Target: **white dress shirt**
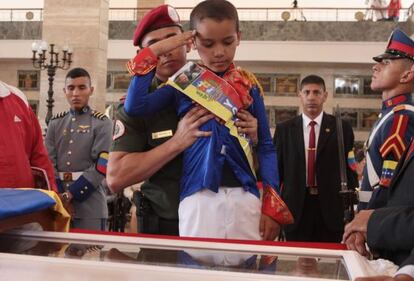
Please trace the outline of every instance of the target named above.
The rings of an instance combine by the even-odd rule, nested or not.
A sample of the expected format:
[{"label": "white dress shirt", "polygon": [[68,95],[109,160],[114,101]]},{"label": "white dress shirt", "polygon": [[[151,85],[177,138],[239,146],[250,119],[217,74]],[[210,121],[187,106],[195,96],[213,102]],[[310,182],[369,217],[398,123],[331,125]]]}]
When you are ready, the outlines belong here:
[{"label": "white dress shirt", "polygon": [[[303,125],[304,146],[305,152],[306,181],[307,183],[307,176],[308,158],[309,138],[311,127],[309,123],[314,120],[316,123],[314,127],[315,131],[315,149],[316,147],[315,154],[317,151],[318,141],[321,125],[323,115],[323,111],[314,119],[310,119],[309,117],[302,113]],[[317,184],[316,180],[315,178],[315,183]]]}]

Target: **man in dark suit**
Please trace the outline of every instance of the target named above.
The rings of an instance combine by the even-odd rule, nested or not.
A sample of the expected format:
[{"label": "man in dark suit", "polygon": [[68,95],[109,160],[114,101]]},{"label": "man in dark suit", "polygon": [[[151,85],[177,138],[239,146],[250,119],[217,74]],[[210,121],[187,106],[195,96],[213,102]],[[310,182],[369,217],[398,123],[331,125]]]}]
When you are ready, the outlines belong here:
[{"label": "man in dark suit", "polygon": [[374,251],[381,258],[389,259],[401,267],[399,271],[395,274],[394,279],[378,279],[360,279],[364,280],[414,280],[414,188],[414,140],[412,140],[399,162],[389,188],[388,197],[386,206],[381,208],[361,211],[352,222],[346,226],[343,240],[347,245],[349,249],[353,249],[364,255],[368,252],[365,247],[365,241],[373,252]]},{"label": "man in dark suit", "polygon": [[[323,112],[323,105],[327,98],[327,94],[324,81],[320,76],[311,75],[304,78],[301,82],[299,96],[303,109],[303,114],[277,125],[274,137],[274,143],[277,149],[279,170],[282,186],[282,196],[294,216],[294,224],[286,226],[284,230],[287,240],[294,241],[328,242],[337,242],[341,241],[344,225],[343,221],[344,209],[340,193],[340,176],[336,122],[335,117]],[[351,127],[347,122],[343,122],[343,132],[345,153],[353,150],[354,135]],[[357,175],[347,166],[348,186],[353,188],[358,186]],[[340,157],[347,157],[345,154]]]}]

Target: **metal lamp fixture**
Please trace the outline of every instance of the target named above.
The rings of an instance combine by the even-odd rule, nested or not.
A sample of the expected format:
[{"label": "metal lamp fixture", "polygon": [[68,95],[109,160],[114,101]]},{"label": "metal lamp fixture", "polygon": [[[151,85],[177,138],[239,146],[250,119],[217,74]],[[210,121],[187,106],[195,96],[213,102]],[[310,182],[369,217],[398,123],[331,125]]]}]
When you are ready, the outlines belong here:
[{"label": "metal lamp fixture", "polygon": [[32,46],[32,61],[34,69],[47,70],[49,84],[47,104],[48,109],[47,114],[45,120],[47,125],[52,115],[52,110],[54,102],[53,95],[54,94],[53,87],[54,77],[56,73],[56,69],[60,69],[67,70],[72,62],[72,50],[67,46],[62,47],[62,53],[59,53],[58,48],[53,44],[49,44],[45,41],[40,42],[33,42],[31,48]]}]

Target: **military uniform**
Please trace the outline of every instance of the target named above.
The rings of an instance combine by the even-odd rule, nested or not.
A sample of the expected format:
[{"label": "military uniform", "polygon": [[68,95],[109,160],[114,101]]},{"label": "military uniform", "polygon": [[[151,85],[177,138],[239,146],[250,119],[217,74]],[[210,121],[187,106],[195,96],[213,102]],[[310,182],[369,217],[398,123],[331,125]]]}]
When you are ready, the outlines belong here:
[{"label": "military uniform", "polygon": [[97,225],[91,221],[106,219],[108,215],[105,191],[102,184],[106,174],[106,167],[112,132],[112,122],[105,116],[102,113],[92,110],[87,106],[80,112],[70,111],[57,114],[50,121],[48,128],[45,142],[51,159],[54,165],[60,193],[69,190],[73,196],[72,202],[75,210],[73,227],[103,230],[105,225]]},{"label": "military uniform", "polygon": [[[174,235],[178,235],[178,214],[179,192],[179,183],[181,175],[182,163],[182,157],[178,156],[165,165],[145,182],[141,187],[141,193],[134,194],[138,202],[137,210],[139,221],[139,232],[144,233]],[[117,118],[111,151],[134,152],[144,152],[149,151],[165,142],[172,137],[176,130],[178,121],[174,106],[169,107],[162,111],[145,118],[135,118],[127,116],[124,111],[123,105],[120,105],[117,112]],[[160,82],[154,78],[150,91],[155,90]]]},{"label": "military uniform", "polygon": [[[364,169],[360,195],[360,200],[359,209],[363,209],[367,207],[371,209],[383,207],[386,203],[388,190],[391,180],[394,175],[397,164],[407,145],[414,135],[414,107],[412,93],[401,93],[383,101],[381,116],[376,123],[366,143],[366,165]],[[400,30],[396,28],[391,35],[386,49],[384,53],[373,58],[376,62],[380,63],[384,60],[405,59],[414,61],[414,42],[410,37]],[[393,81],[398,83],[401,81]]]},{"label": "military uniform", "polygon": [[[383,102],[381,117],[376,124],[367,142],[366,167],[365,165],[363,176],[360,208],[378,208],[383,206],[386,202],[388,187],[394,174],[397,164],[401,156],[410,140],[414,135],[414,106],[411,93],[397,96]],[[364,198],[368,197],[374,189],[372,196],[367,206]]]}]

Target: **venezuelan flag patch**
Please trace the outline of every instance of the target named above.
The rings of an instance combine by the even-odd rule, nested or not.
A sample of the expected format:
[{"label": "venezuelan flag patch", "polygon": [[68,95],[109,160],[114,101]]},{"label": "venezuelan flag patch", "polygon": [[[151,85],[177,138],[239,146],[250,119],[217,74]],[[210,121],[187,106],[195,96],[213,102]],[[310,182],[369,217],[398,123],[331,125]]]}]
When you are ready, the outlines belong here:
[{"label": "venezuelan flag patch", "polygon": [[96,170],[103,175],[106,175],[107,169],[107,164],[109,156],[109,153],[105,151],[102,151],[99,155],[96,164]]},{"label": "venezuelan flag patch", "polygon": [[352,150],[348,152],[347,163],[348,161],[348,166],[349,166],[351,170],[356,171],[357,165],[356,158],[355,160],[355,155],[353,150]]}]

